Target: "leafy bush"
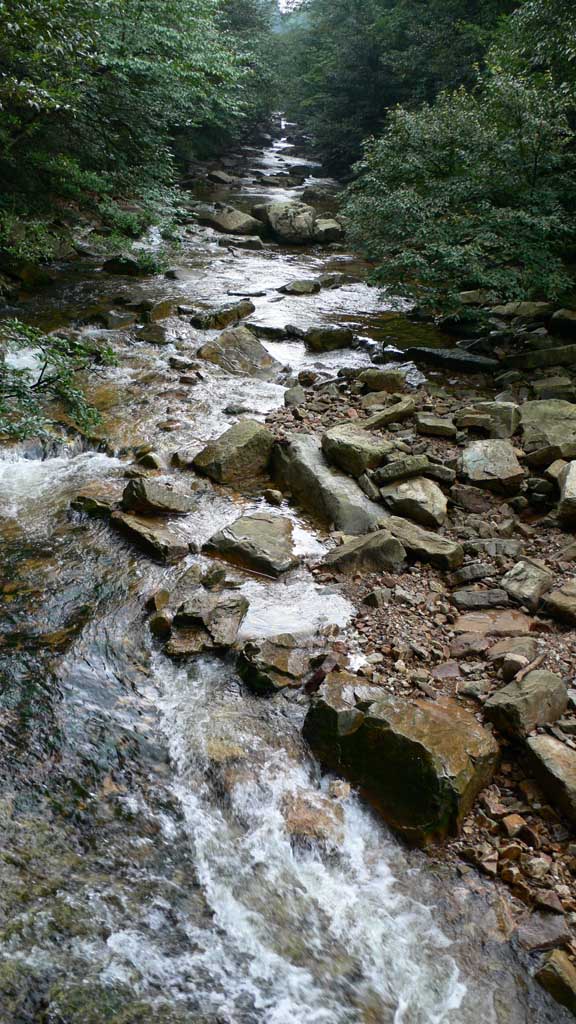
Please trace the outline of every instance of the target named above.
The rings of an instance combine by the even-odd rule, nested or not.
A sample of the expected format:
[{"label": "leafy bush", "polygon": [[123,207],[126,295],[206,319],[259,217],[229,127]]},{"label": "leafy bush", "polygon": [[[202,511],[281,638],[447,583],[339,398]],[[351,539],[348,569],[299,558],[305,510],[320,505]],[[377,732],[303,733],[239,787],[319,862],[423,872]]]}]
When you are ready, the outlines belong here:
[{"label": "leafy bush", "polygon": [[[59,407],[78,428],[86,432],[94,429],[101,420],[98,411],[89,404],[78,382],[78,375],[92,366],[114,365],[115,359],[112,350],[103,346],[97,347],[75,339],[45,334],[16,320],[0,322],[0,436],[19,439],[45,434],[54,420],[52,403],[58,403]],[[10,359],[13,354],[29,356],[24,360]]]}]

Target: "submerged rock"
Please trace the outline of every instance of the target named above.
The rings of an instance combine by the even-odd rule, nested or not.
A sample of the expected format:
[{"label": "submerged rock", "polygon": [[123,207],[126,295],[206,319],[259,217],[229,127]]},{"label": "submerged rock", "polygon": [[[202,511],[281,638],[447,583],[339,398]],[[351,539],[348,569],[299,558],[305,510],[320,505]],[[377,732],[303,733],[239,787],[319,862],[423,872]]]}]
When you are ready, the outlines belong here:
[{"label": "submerged rock", "polygon": [[375,528],[383,514],[382,508],[366,496],[356,482],[328,465],[318,440],[312,434],[299,434],[291,436],[285,445],[276,445],[273,456],[273,474],[283,488],[290,491],[295,499],[306,509],[346,533],[356,535],[366,533]]},{"label": "submerged rock", "polygon": [[293,539],[293,527],[290,520],[282,516],[269,513],[257,513],[250,516],[243,516],[230,525],[219,531],[204,546],[205,552],[217,554],[232,563],[253,571],[276,577],[295,567],[300,559],[294,554]]},{"label": "submerged rock", "polygon": [[260,423],[249,419],[242,419],[214,441],[210,442],[193,460],[194,468],[219,483],[248,482],[266,473],[270,461],[274,440],[270,431]]},{"label": "submerged rock", "polygon": [[267,351],[252,332],[247,327],[238,327],[226,330],[214,341],[209,342],[200,349],[198,354],[201,358],[217,365],[232,374],[242,376],[249,376],[264,380],[271,380],[280,372],[281,366]]},{"label": "submerged rock", "polygon": [[322,763],[365,789],[370,795],[388,823],[410,841],[421,844],[455,834],[478,794],[491,781],[498,759],[498,747],[494,739],[473,717],[454,702],[446,699],[431,703],[423,701],[407,703],[405,699],[387,696],[355,706],[337,688],[324,685],[307,715],[304,726],[304,736]]}]

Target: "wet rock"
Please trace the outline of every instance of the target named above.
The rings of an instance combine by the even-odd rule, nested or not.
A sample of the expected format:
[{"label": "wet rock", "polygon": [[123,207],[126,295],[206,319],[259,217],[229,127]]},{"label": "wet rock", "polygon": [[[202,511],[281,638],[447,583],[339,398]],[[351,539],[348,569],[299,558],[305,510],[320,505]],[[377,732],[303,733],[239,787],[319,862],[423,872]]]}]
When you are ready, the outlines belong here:
[{"label": "wet rock", "polygon": [[251,315],[256,310],[254,304],[247,298],[242,301],[224,306],[212,311],[196,314],[191,319],[192,326],[204,330],[223,329]]},{"label": "wet rock", "polygon": [[529,673],[519,682],[513,681],[492,695],[484,705],[485,716],[502,732],[517,736],[526,736],[538,726],[553,723],[559,719],[567,708],[568,700],[566,687],[560,677],[551,672],[535,670]]},{"label": "wet rock", "polygon": [[252,216],[225,204],[215,204],[214,209],[204,208],[199,216],[200,222],[207,224],[222,232],[232,235],[259,235],[262,231],[262,223]]},{"label": "wet rock", "polygon": [[242,376],[249,376],[264,380],[272,380],[279,372],[281,367],[277,360],[273,359],[251,331],[244,327],[239,327],[226,330],[214,341],[208,343],[199,350],[198,354],[201,358],[217,365],[231,374]]},{"label": "wet rock", "polygon": [[501,586],[509,595],[521,604],[526,606],[532,611],[536,610],[543,596],[551,587],[553,583],[553,576],[545,567],[529,559],[525,559],[518,562],[501,580]]},{"label": "wet rock", "polygon": [[503,440],[476,441],[463,451],[463,471],[470,483],[508,496],[517,493],[524,478],[524,472],[518,461],[513,447],[509,441]]},{"label": "wet rock", "polygon": [[540,913],[534,913],[522,922],[516,932],[517,938],[521,946],[529,952],[545,951],[557,946],[567,945],[571,937],[570,931],[566,923],[562,918],[552,915]]},{"label": "wet rock", "polygon": [[145,327],[138,333],[137,338],[139,341],[143,341],[149,344],[162,345],[167,345],[172,343],[173,339],[168,329],[164,326],[160,324],[151,324]]},{"label": "wet rock", "polygon": [[561,333],[572,334],[576,334],[576,310],[567,308],[564,308],[556,311],[553,315],[550,327],[552,331]]},{"label": "wet rock", "polygon": [[551,735],[543,735],[530,736],[526,742],[531,767],[537,780],[553,805],[560,809],[565,816],[576,825],[576,751]]},{"label": "wet rock", "polygon": [[543,607],[545,612],[553,618],[561,622],[571,625],[576,625],[576,581],[569,581],[559,589],[551,591],[544,596],[543,601]]},{"label": "wet rock", "polygon": [[217,439],[211,442],[194,458],[193,463],[195,469],[218,483],[247,482],[266,474],[270,461],[274,440],[270,431],[260,423],[249,419],[242,419]]},{"label": "wet rock", "polygon": [[172,484],[149,479],[134,479],[127,484],[122,497],[122,507],[124,511],[140,515],[163,516],[188,514],[195,508],[195,501],[191,495],[179,489]]},{"label": "wet rock", "polygon": [[380,369],[375,367],[362,371],[358,378],[359,382],[370,392],[377,393],[381,392],[392,393],[397,393],[402,391],[406,384],[406,377],[401,371],[389,369]]},{"label": "wet rock", "polygon": [[308,843],[313,842],[328,843],[338,845],[342,843],[344,838],[344,815],[343,808],[322,794],[303,791],[286,795],[282,803],[282,812],[284,816],[286,828],[289,834],[298,841]]},{"label": "wet rock", "polygon": [[265,246],[261,238],[257,237],[248,237],[244,238],[229,236],[218,239],[218,246],[225,248],[234,248],[243,250],[258,251],[264,250]]},{"label": "wet rock", "polygon": [[306,400],[306,393],[300,385],[296,385],[287,389],[284,396],[284,403],[287,408],[297,408],[303,405]]},{"label": "wet rock", "polygon": [[137,319],[136,314],[126,311],[111,310],[102,315],[102,319],[106,328],[110,330],[118,330],[130,327],[136,323]]},{"label": "wet rock", "polygon": [[566,1007],[576,1017],[576,968],[564,950],[556,949],[549,953],[542,964],[535,973],[535,978],[544,989],[560,1004]]},{"label": "wet rock", "polygon": [[145,311],[144,316],[147,322],[152,323],[168,318],[174,314],[178,299],[165,299],[151,303],[149,308]]},{"label": "wet rock", "polygon": [[342,692],[324,685],[309,711],[304,724],[304,736],[323,764],[364,788],[372,797],[387,822],[409,840],[418,843],[441,839],[456,832],[481,789],[490,782],[498,760],[498,747],[491,735],[481,727],[473,716],[450,700],[407,702],[394,696],[362,703],[361,710],[350,702]]},{"label": "wet rock", "polygon": [[71,509],[93,518],[108,518],[115,509],[117,504],[115,500],[109,497],[87,494],[79,494],[71,501],[70,506]]},{"label": "wet rock", "polygon": [[256,693],[270,695],[289,687],[301,687],[311,669],[311,660],[312,652],[309,644],[290,634],[283,634],[278,636],[260,641],[249,642],[243,647],[237,662],[238,672],[245,683]]},{"label": "wet rock", "polygon": [[[217,647],[230,647],[236,642],[240,627],[249,609],[249,602],[242,594],[212,591],[202,586],[195,587],[187,598],[177,609],[173,622],[174,627],[185,631],[184,635],[191,639],[193,632],[197,633],[196,647],[199,651]],[[175,649],[174,644],[168,653],[173,653]]]},{"label": "wet rock", "polygon": [[107,260],[103,266],[103,271],[111,275],[126,276],[143,276],[143,272],[139,263],[136,259],[128,256],[114,256]]},{"label": "wet rock", "polygon": [[392,444],[376,434],[372,433],[352,424],[340,424],[327,431],[322,438],[322,449],[328,461],[350,475],[358,478],[368,469],[373,469],[381,465],[385,457],[394,449]]},{"label": "wet rock", "polygon": [[264,209],[265,218],[274,235],[281,241],[291,244],[303,244],[313,241],[315,236],[315,228],[316,214],[313,208],[301,202],[283,201],[278,201],[266,205]]},{"label": "wet rock", "polygon": [[561,523],[567,526],[572,526],[576,525],[576,461],[571,461],[562,470],[559,476],[560,494],[560,501],[558,507],[558,517]]},{"label": "wet rock", "polygon": [[250,516],[243,516],[230,525],[219,531],[204,546],[205,552],[217,554],[233,564],[270,576],[277,577],[295,567],[299,561],[299,557],[294,554],[293,539],[293,527],[291,521],[285,517],[268,513],[258,513]]},{"label": "wet rock", "polygon": [[327,352],[350,347],[354,340],[354,334],[349,328],[333,326],[328,326],[324,327],[313,327],[306,331],[305,338],[306,347],[313,352]]},{"label": "wet rock", "polygon": [[394,514],[411,519],[422,526],[427,527],[439,527],[445,522],[447,514],[447,500],[438,485],[424,477],[416,477],[402,481],[381,488],[380,492],[382,500],[388,509]]},{"label": "wet rock", "polygon": [[473,633],[485,636],[524,636],[530,633],[532,622],[530,618],[518,610],[512,610],[473,612],[458,617],[452,628],[457,633]]},{"label": "wet rock", "polygon": [[576,459],[576,404],[559,400],[550,399],[543,401],[527,401],[521,407],[521,417],[524,445],[530,465],[547,467],[557,459]]},{"label": "wet rock", "polygon": [[426,531],[419,526],[399,517],[391,516],[382,521],[383,528],[399,540],[412,557],[445,570],[453,570],[459,568],[464,559],[464,551],[460,545],[440,535]]},{"label": "wet rock", "polygon": [[321,287],[320,281],[313,279],[297,279],[279,288],[278,291],[285,294],[299,296],[316,294],[320,291]]},{"label": "wet rock", "polygon": [[341,572],[351,573],[363,570],[368,571],[377,571],[400,572],[404,565],[406,557],[406,551],[401,542],[382,529],[366,536],[354,539],[329,552],[323,560],[322,565]]},{"label": "wet rock", "polygon": [[335,218],[329,217],[320,217],[315,221],[314,228],[314,240],[321,244],[326,244],[339,241],[344,237],[344,231],[342,226]]},{"label": "wet rock", "polygon": [[420,364],[437,366],[452,370],[474,373],[493,373],[501,367],[498,360],[472,353],[464,350],[452,349],[442,349],[419,347],[410,347],[403,352],[404,359]]},{"label": "wet rock", "polygon": [[130,539],[134,541],[160,561],[170,564],[179,562],[189,554],[190,544],[180,536],[162,519],[157,519],[119,512],[114,512],[111,517],[111,524],[128,535]]},{"label": "wet rock", "polygon": [[415,419],[417,432],[422,435],[440,437],[450,439],[455,439],[457,431],[452,419],[448,417],[442,417],[426,413],[417,413]]},{"label": "wet rock", "polygon": [[291,435],[286,445],[276,445],[273,456],[273,474],[283,489],[291,492],[294,497],[305,509],[349,535],[359,535],[375,529],[382,516],[382,508],[367,498],[357,483],[341,472],[329,466],[316,437],[306,434]]}]

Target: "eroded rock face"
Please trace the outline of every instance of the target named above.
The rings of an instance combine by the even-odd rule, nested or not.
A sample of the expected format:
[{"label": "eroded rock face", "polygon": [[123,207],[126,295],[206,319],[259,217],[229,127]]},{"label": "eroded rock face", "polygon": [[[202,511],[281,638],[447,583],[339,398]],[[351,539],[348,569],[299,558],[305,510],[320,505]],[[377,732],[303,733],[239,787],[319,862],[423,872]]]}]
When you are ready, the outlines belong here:
[{"label": "eroded rock face", "polygon": [[552,736],[543,734],[528,738],[527,743],[531,766],[539,782],[553,805],[559,809],[576,825],[576,751]]},{"label": "eroded rock face", "polygon": [[401,542],[383,529],[348,542],[328,553],[325,557],[322,564],[327,567],[344,573],[362,571],[378,571],[399,572],[403,568],[406,558],[406,551]]},{"label": "eroded rock face", "polygon": [[553,723],[561,717],[568,705],[568,697],[566,687],[560,677],[551,672],[535,670],[529,673],[519,682],[513,681],[492,695],[484,705],[485,715],[500,731],[517,736],[526,736],[538,726]]},{"label": "eroded rock face", "polygon": [[282,516],[266,513],[258,513],[251,516],[244,516],[215,534],[207,543],[204,548],[206,552],[217,554],[233,564],[267,575],[277,577],[295,567],[299,561],[299,557],[294,554],[293,535],[293,527],[290,520]]},{"label": "eroded rock face", "polygon": [[333,523],[339,530],[352,535],[360,535],[376,528],[383,514],[382,507],[370,500],[356,483],[347,476],[329,466],[325,458],[318,440],[311,434],[292,435],[286,445],[276,445],[273,456],[273,474],[282,487],[290,491],[296,500],[306,509],[328,523]]},{"label": "eroded rock face", "polygon": [[309,643],[290,634],[284,634],[260,641],[253,641],[246,643],[239,656],[237,664],[239,675],[253,691],[259,694],[271,695],[288,687],[301,687],[310,671],[312,651]]},{"label": "eroded rock face", "polygon": [[266,473],[270,461],[274,440],[270,431],[260,423],[249,419],[242,419],[217,439],[211,442],[194,458],[193,463],[195,469],[219,483],[231,483],[237,481],[249,481]]},{"label": "eroded rock face", "polygon": [[413,477],[413,478],[388,485],[382,488],[380,493],[385,506],[393,513],[413,520],[422,526],[435,528],[441,526],[445,522],[447,514],[447,500],[438,485],[424,477]]},{"label": "eroded rock face", "polygon": [[410,841],[420,844],[455,834],[478,794],[491,780],[498,760],[498,747],[494,739],[470,714],[448,699],[432,703],[421,701],[408,703],[403,699],[385,696],[377,701],[365,701],[355,706],[336,688],[324,685],[307,715],[304,727],[304,736],[323,764],[364,788],[372,797],[388,823]]},{"label": "eroded rock face", "polygon": [[163,516],[188,514],[195,506],[194,497],[169,483],[148,479],[134,479],[128,483],[123,493],[122,502],[122,507],[125,512],[131,512],[140,515]]},{"label": "eroded rock face", "polygon": [[198,353],[199,357],[219,366],[223,369],[234,375],[254,377],[263,380],[271,380],[279,373],[281,366],[267,351],[252,332],[247,327],[238,327],[226,330],[215,341],[209,342],[200,348]]},{"label": "eroded rock face", "polygon": [[472,484],[506,495],[512,495],[517,493],[524,478],[524,472],[517,458],[511,443],[506,440],[488,440],[474,442],[465,449],[462,457],[464,474]]},{"label": "eroded rock face", "polygon": [[385,457],[394,449],[391,443],[378,435],[364,430],[351,424],[340,424],[327,431],[322,438],[322,448],[329,462],[350,475],[357,478],[368,469],[374,469],[382,464]]},{"label": "eroded rock face", "polygon": [[111,517],[111,524],[121,530],[140,546],[158,560],[171,564],[179,562],[189,554],[189,543],[182,539],[163,519],[119,512],[114,512]]},{"label": "eroded rock face", "polygon": [[320,793],[312,793],[302,790],[287,795],[281,805],[288,833],[299,843],[319,843],[339,846],[344,837],[344,814],[342,806]]}]

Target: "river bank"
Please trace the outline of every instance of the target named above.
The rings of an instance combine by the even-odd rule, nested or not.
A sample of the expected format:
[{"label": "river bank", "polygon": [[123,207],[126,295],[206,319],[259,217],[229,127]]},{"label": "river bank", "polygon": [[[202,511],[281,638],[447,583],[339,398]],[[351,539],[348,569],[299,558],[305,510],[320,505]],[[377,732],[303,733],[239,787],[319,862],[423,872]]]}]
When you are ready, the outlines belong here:
[{"label": "river bank", "polygon": [[[19,305],[19,313],[37,325],[106,334],[120,362],[88,382],[90,396],[104,416],[100,445],[66,441],[42,459],[34,446],[5,450],[1,465],[2,529],[6,562],[1,658],[6,679],[2,771],[4,830],[3,1013],[8,1021],[37,1022],[211,1021],[282,1024],[295,1018],[325,1024],[368,1022],[562,1021],[569,1016],[530,979],[541,958],[541,927],[557,931],[543,943],[571,948],[570,841],[563,822],[545,801],[518,790],[525,778],[512,747],[484,801],[464,823],[464,837],[429,855],[405,849],[362,798],[320,773],[300,736],[311,696],[290,685],[271,698],[255,694],[237,675],[234,652],[173,660],[150,632],[150,597],[188,585],[194,594],[202,578],[209,592],[239,594],[250,604],[237,636],[240,645],[287,633],[316,638],[363,684],[409,699],[455,698],[474,717],[502,680],[483,658],[492,644],[461,643],[479,630],[458,633],[446,573],[426,564],[346,575],[318,564],[348,530],[319,525],[312,501],[292,501],[278,493],[278,482],[246,474],[227,485],[189,471],[199,452],[244,416],[267,424],[277,443],[304,432],[319,436],[339,422],[362,423],[394,401],[358,381],[384,340],[448,344],[432,327],[410,328],[364,280],[367,269],[341,242],[298,247],[231,237],[200,223],[206,202],[223,202],[248,213],[254,205],[316,193],[319,212],[331,215],[334,184],[300,153],[301,141],[282,135],[223,167],[229,181],[195,182],[177,265],[167,275],[143,280],[104,273],[96,256],[54,268],[54,286]],[[401,456],[428,454],[453,473],[455,438],[413,432],[415,412],[447,420],[479,394],[490,400],[498,392],[492,383],[421,371],[397,357],[386,385],[410,400],[406,421],[392,416],[385,430]],[[173,567],[150,558],[102,519],[69,509],[80,494],[117,507],[128,479],[171,484],[193,500],[193,510],[171,522],[173,543],[194,550]],[[439,526],[455,545],[499,538],[522,546],[481,549],[482,580],[500,579],[520,556],[542,557],[540,529],[517,521],[501,497],[476,488],[476,508],[454,507]],[[275,581],[227,565],[225,580],[201,576],[215,567],[202,545],[239,518],[265,514],[292,523],[290,554],[298,564]],[[220,338],[220,329],[194,326],[191,321],[246,298],[256,307],[248,318],[265,349],[265,373],[228,372],[197,353]],[[542,874],[494,882],[503,820],[518,813],[537,835]],[[547,630],[525,630],[536,656],[561,676],[569,675],[574,652],[571,634],[552,624]],[[301,338],[306,330],[338,324],[360,337],[359,345],[313,352]],[[561,913],[535,908],[536,945],[522,946],[517,929],[531,919],[535,892],[560,886]],[[556,523],[546,528],[546,562],[555,562],[559,584],[570,578],[569,563],[555,557],[568,543]],[[324,287],[307,295],[278,292],[293,281],[324,278]],[[516,865],[537,845],[518,837]],[[303,184],[282,183],[286,171]],[[156,615],[167,606],[156,596]]]}]

